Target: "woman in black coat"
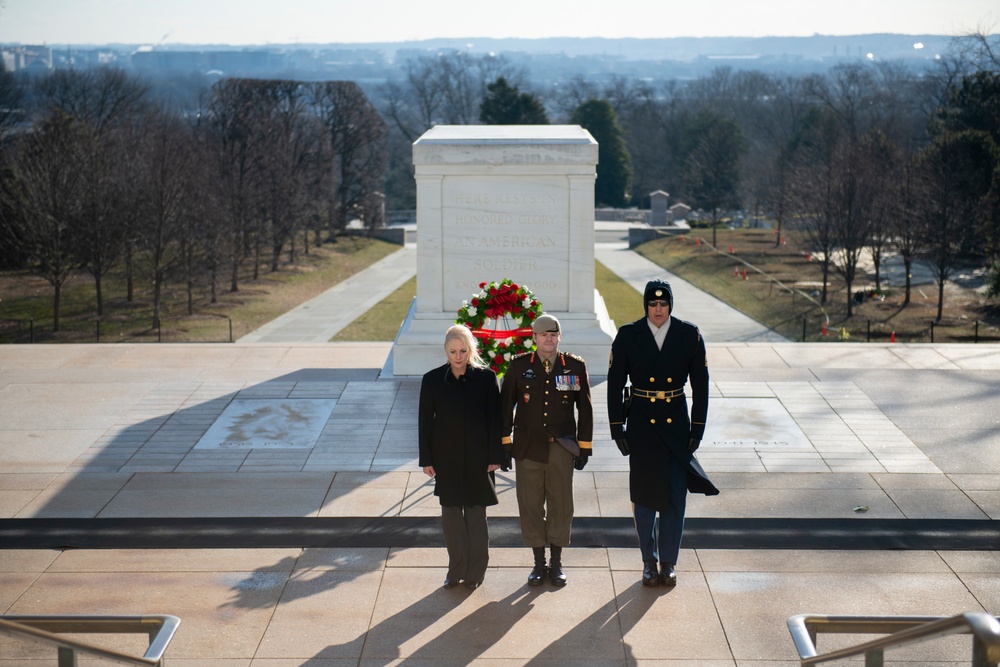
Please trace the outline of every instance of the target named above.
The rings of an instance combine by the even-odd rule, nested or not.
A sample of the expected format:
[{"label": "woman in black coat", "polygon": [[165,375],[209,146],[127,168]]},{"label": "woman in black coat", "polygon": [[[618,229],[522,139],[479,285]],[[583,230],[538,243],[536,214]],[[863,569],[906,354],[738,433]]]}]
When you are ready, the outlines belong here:
[{"label": "woman in black coat", "polygon": [[455,325],[447,330],[444,347],[449,362],[423,375],[419,411],[419,464],[427,475],[435,480],[435,493],[441,502],[443,528],[449,559],[449,564],[444,586],[450,589],[463,580],[467,588],[475,589],[482,583],[488,563],[489,540],[485,506],[498,504],[493,474],[502,462],[500,398],[496,375],[480,358],[475,340],[467,326]]}]

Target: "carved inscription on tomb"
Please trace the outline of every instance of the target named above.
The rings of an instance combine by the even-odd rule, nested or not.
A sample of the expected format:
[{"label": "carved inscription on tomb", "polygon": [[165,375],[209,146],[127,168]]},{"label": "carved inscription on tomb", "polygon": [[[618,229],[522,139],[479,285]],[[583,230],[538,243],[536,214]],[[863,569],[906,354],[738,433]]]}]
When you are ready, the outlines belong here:
[{"label": "carved inscription on tomb", "polygon": [[446,303],[458,305],[479,289],[479,282],[509,278],[530,288],[549,310],[567,309],[569,271],[568,242],[569,219],[568,194],[565,180],[556,178],[494,178],[485,183],[483,179],[455,177],[445,181],[442,212],[443,252],[447,269],[445,277]]}]

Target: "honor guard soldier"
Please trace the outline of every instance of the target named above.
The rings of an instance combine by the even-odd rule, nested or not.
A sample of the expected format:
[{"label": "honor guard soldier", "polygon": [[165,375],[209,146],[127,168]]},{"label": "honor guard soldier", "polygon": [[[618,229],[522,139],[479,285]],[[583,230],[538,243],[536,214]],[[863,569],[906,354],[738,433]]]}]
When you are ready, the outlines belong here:
[{"label": "honor guard soldier", "polygon": [[[687,491],[716,495],[718,490],[707,477],[694,455],[704,434],[708,408],[709,382],[705,345],[697,326],[671,316],[673,296],[670,284],[662,279],[647,282],[643,297],[646,316],[620,328],[613,342],[607,382],[609,419],[612,437],[623,455],[630,456],[630,494],[644,567],[641,583],[647,586],[676,585],[675,571],[683,530]],[[692,405],[689,413],[684,388],[690,379]],[[626,385],[629,381],[631,385],[631,395]]]},{"label": "honor guard soldier", "polygon": [[[566,586],[567,579],[562,569],[561,550],[569,544],[573,514],[573,471],[583,469],[592,452],[593,410],[588,373],[583,358],[558,350],[561,339],[560,323],[554,316],[543,314],[532,323],[533,337],[538,349],[511,359],[504,377],[501,390],[505,460],[501,470],[508,471],[516,460],[516,490],[523,541],[533,550],[534,566],[528,578],[528,585],[541,585],[547,577],[555,586]],[[550,547],[550,559],[546,565],[545,545]]]}]

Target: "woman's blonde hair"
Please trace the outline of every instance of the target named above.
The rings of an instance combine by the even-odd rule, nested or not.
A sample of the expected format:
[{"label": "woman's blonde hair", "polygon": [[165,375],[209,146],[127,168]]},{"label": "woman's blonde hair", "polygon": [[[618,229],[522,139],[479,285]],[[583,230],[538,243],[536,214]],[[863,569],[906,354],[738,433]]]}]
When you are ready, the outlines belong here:
[{"label": "woman's blonde hair", "polygon": [[444,347],[447,354],[449,340],[459,340],[466,345],[470,352],[469,363],[473,366],[479,368],[485,368],[487,365],[480,355],[477,341],[468,327],[456,324],[450,327],[446,332]]}]

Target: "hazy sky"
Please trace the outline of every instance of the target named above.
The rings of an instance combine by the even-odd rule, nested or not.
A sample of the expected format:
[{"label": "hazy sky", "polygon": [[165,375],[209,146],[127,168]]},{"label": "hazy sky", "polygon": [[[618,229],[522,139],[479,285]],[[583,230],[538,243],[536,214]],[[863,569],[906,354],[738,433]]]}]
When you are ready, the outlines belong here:
[{"label": "hazy sky", "polygon": [[445,37],[576,37],[779,36],[834,35],[886,32],[906,34],[953,34],[974,31],[996,32],[1000,26],[1000,4],[992,0],[609,0],[294,0],[0,0],[0,41],[38,44],[137,43],[143,44],[180,43],[253,44],[308,42],[359,42],[396,41]]}]

